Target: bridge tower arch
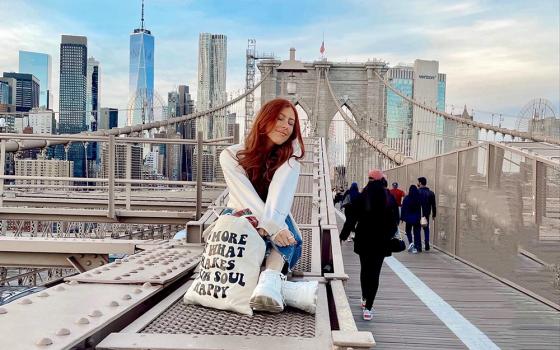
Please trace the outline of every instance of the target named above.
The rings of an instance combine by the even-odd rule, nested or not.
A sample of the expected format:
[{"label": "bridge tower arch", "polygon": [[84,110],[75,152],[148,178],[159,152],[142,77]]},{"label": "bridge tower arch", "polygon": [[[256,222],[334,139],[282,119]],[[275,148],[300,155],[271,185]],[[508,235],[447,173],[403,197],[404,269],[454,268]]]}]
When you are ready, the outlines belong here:
[{"label": "bridge tower arch", "polygon": [[[259,62],[258,67],[263,77],[268,74],[261,86],[261,105],[272,99],[280,97],[285,98],[300,106],[308,115],[312,132],[311,136],[319,136],[329,140],[329,127],[340,106],[345,105],[351,110],[358,126],[372,136],[379,140],[383,140],[385,132],[385,87],[379,77],[384,77],[388,69],[387,64],[381,61],[370,61],[359,63],[341,63],[324,60],[309,62],[303,62],[295,60],[295,50],[291,49],[291,59],[282,61],[278,60],[264,60]],[[332,98],[328,85],[329,81],[337,100]],[[291,72],[288,67],[299,67]],[[379,75],[374,74],[375,70]]]}]

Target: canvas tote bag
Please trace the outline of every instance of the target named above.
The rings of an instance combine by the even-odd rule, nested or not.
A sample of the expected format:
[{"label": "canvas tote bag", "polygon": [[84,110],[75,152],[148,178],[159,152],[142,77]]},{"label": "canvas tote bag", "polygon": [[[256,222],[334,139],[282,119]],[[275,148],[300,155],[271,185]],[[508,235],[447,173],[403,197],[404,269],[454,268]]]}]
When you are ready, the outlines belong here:
[{"label": "canvas tote bag", "polygon": [[258,281],[261,266],[266,250],[265,243],[256,230],[246,218],[229,215],[220,215],[206,237],[206,246],[201,258],[198,275],[184,295],[184,303],[189,304],[196,304],[212,308],[232,311],[247,315],[253,314],[249,301]]}]

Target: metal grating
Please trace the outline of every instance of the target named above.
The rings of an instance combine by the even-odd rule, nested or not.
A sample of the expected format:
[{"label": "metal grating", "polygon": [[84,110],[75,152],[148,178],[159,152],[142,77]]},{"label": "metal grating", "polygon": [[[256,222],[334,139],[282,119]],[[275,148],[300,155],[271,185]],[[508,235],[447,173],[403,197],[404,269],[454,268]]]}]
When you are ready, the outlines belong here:
[{"label": "metal grating", "polygon": [[312,163],[301,163],[301,173],[313,173],[314,169],[314,164]]},{"label": "metal grating", "polygon": [[311,224],[312,218],[312,197],[303,197],[295,196],[294,199],[291,210],[293,216],[297,224]]},{"label": "metal grating", "polygon": [[312,254],[311,250],[312,244],[312,229],[308,228],[300,229],[303,241],[302,246],[302,255],[300,259],[294,268],[294,271],[307,272],[311,272],[311,264]]},{"label": "metal grating", "polygon": [[144,328],[140,333],[165,334],[217,335],[256,336],[278,336],[311,338],[315,337],[315,315],[310,314],[288,307],[283,312],[275,314],[267,313],[256,313],[252,316],[243,315],[227,311],[217,310],[195,305],[186,305],[181,298]]},{"label": "metal grating", "polygon": [[296,193],[309,194],[313,193],[313,176],[309,175],[300,175],[298,181],[297,190],[296,188]]}]

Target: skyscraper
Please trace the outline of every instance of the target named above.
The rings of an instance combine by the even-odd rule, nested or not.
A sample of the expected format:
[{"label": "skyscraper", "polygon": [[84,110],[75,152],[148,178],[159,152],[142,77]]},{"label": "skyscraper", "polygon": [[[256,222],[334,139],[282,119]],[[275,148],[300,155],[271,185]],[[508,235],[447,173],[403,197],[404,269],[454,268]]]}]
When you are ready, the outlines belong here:
[{"label": "skyscraper", "polygon": [[148,123],[153,121],[154,75],[154,38],[149,30],[144,28],[144,5],[142,1],[142,6],[141,27],[134,30],[130,37],[129,99],[129,110],[127,124],[130,125]]},{"label": "skyscraper", "polygon": [[[198,75],[197,108],[198,111],[204,111],[222,104],[226,101],[226,79],[227,57],[227,37],[222,34],[199,33],[199,42]],[[223,137],[225,133],[225,116],[211,116],[199,121],[198,129],[203,131],[206,137]]]},{"label": "skyscraper", "polygon": [[[33,74],[15,73],[5,73],[3,74],[4,78],[12,78],[16,80],[16,100],[15,98],[16,111],[26,112],[30,110],[39,106],[39,98],[40,90],[39,81]],[[13,102],[13,96],[12,99]]]},{"label": "skyscraper", "polygon": [[98,120],[98,129],[111,129],[118,126],[118,109],[114,108],[101,108],[100,111],[100,116]]},{"label": "skyscraper", "polygon": [[94,59],[96,58],[90,57],[87,62],[87,72],[86,95],[86,113],[87,111],[86,119],[87,125],[90,131],[96,131],[98,122],[100,106],[99,99],[100,94],[99,87],[100,87],[99,80],[100,82],[99,62]]},{"label": "skyscraper", "polygon": [[[191,97],[189,90],[189,86],[185,85],[178,85],[179,109],[178,115],[188,115],[195,112],[194,100]],[[189,145],[182,145],[181,150],[181,179],[183,180],[192,181],[192,175],[193,147]],[[177,131],[183,139],[196,139],[196,120],[189,120],[183,123],[177,124]]]},{"label": "skyscraper", "polygon": [[[61,134],[71,134],[83,132],[88,130],[86,114],[86,96],[87,74],[87,38],[83,36],[78,36],[62,35],[62,39],[60,47],[60,73],[59,106],[60,111],[59,126],[59,130]],[[74,167],[74,176],[78,177],[82,177],[86,175],[86,163],[84,158],[85,154],[83,145],[79,143],[73,143],[68,150],[68,160],[73,161]],[[57,157],[62,157],[64,151],[60,146],[57,150]]]},{"label": "skyscraper", "polygon": [[[386,89],[386,120],[387,124],[385,141],[388,145],[405,154],[419,159],[423,159],[443,152],[444,121],[442,117],[436,117],[431,113],[427,112],[407,101],[389,89]],[[438,72],[439,66],[438,61],[429,61],[416,59],[413,65],[399,65],[388,70],[387,75],[390,84],[406,96],[435,109],[445,111],[446,75]]]},{"label": "skyscraper", "polygon": [[[92,57],[90,57],[87,62],[87,71],[86,94],[86,122],[89,131],[97,131],[98,127],[100,109],[99,100],[100,93],[99,88],[100,84],[99,83],[99,62]],[[88,146],[87,153],[87,158],[90,163],[89,170],[95,165],[92,163],[98,163],[98,147],[97,142],[93,142]]]},{"label": "skyscraper", "polygon": [[42,53],[25,51],[19,50],[19,73],[26,73],[34,75],[39,81],[40,88],[39,105],[40,107],[44,107],[48,109],[52,109],[52,60],[50,55]]}]

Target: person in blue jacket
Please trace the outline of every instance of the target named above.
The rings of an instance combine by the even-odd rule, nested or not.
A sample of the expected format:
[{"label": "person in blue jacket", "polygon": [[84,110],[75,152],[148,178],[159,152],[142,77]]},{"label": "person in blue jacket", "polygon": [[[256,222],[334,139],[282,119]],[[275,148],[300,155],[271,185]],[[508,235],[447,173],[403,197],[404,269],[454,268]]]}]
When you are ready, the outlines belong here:
[{"label": "person in blue jacket", "polygon": [[[421,215],[421,203],[419,190],[415,185],[411,185],[407,194],[404,198],[401,210],[401,220],[405,222],[405,231],[409,244],[408,251],[415,254],[421,250],[421,227],[420,223]],[[412,231],[414,235],[414,240],[411,232]]]}]

